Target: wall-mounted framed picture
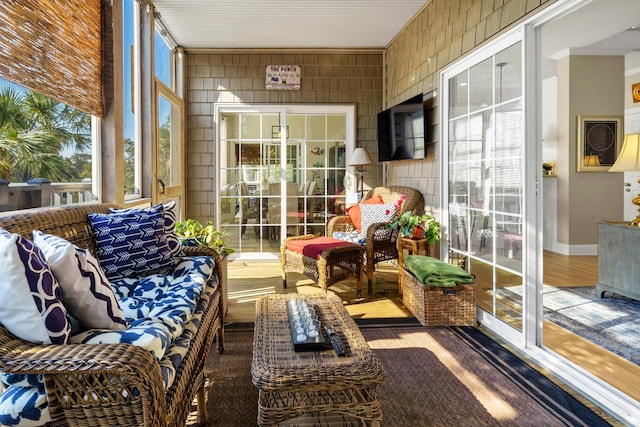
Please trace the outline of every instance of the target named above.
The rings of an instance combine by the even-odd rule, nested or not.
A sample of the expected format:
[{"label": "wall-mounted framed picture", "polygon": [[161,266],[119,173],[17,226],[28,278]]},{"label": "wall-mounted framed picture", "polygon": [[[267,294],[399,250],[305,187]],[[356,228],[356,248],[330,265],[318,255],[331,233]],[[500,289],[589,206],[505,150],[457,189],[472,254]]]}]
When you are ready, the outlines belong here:
[{"label": "wall-mounted framed picture", "polygon": [[577,156],[576,160],[578,172],[602,172],[607,171],[615,162],[622,143],[622,116],[588,116],[578,115],[577,122]]},{"label": "wall-mounted framed picture", "polygon": [[640,83],[634,83],[636,84],[632,84],[632,99],[634,103],[640,102]]}]

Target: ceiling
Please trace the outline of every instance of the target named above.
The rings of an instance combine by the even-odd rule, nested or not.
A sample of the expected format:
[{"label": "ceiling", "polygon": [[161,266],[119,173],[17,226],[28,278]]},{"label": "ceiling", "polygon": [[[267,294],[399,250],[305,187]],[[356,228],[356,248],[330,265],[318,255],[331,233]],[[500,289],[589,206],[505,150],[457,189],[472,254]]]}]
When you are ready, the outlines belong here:
[{"label": "ceiling", "polygon": [[384,48],[417,13],[430,1],[428,0],[241,0],[153,0],[161,20],[178,45],[187,49],[208,48],[338,48]]}]

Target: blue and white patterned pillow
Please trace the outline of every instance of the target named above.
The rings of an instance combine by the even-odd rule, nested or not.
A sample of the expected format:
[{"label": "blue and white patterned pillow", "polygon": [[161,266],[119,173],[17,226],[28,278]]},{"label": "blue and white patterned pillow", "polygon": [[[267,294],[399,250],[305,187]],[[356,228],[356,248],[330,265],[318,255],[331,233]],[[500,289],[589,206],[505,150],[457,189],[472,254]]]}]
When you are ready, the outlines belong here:
[{"label": "blue and white patterned pillow", "polygon": [[126,322],[117,299],[111,286],[104,274],[98,262],[88,250],[79,248],[68,241],[62,238],[35,230],[33,234],[33,241],[41,250],[51,271],[63,290],[63,301],[67,309],[82,325],[91,328],[122,329],[126,328]]},{"label": "blue and white patterned pillow", "polygon": [[0,380],[7,388],[0,396],[0,425],[5,426],[19,426],[24,427],[41,426],[51,421],[50,413],[44,383],[41,375],[30,374],[26,375],[17,374],[7,375],[3,374]]},{"label": "blue and white patterned pillow", "polygon": [[0,293],[2,301],[0,305],[0,323],[15,336],[34,343],[51,344],[67,344],[71,329],[67,317],[67,311],[61,300],[62,293],[58,283],[49,269],[41,252],[32,242],[17,234],[10,233],[0,227]]},{"label": "blue and white patterned pillow", "polygon": [[345,232],[337,231],[333,232],[333,238],[341,240],[350,242],[356,244],[364,245],[366,243],[366,239],[359,233],[357,229],[350,232]]},{"label": "blue and white patterned pillow", "polygon": [[362,230],[361,234],[362,238],[366,238],[368,229],[372,224],[382,222],[389,223],[396,215],[396,204],[360,204],[362,223]]},{"label": "blue and white patterned pillow", "polygon": [[[180,241],[175,232],[175,227],[177,220],[177,206],[175,200],[162,205],[158,205],[154,207],[157,208],[162,207],[165,221],[165,238],[170,251],[173,257],[180,257],[185,255]],[[121,213],[134,212],[144,210],[149,210],[149,208],[137,209],[133,208],[123,209],[117,209],[111,208],[110,213]]]},{"label": "blue and white patterned pillow", "polygon": [[97,254],[100,264],[108,279],[112,280],[117,278],[141,275],[172,268],[174,261],[165,239],[165,223],[162,206],[137,211],[109,214],[89,213],[88,217],[93,230],[97,248]]}]

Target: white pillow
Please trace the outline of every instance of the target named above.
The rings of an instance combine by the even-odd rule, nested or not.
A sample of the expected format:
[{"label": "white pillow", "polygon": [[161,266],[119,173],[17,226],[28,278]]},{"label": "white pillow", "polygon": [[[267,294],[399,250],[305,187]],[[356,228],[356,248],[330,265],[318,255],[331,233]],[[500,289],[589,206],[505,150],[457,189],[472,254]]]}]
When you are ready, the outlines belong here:
[{"label": "white pillow", "polygon": [[389,223],[396,215],[396,206],[394,203],[388,204],[364,204],[360,204],[362,223],[362,230],[361,234],[363,238],[366,238],[368,229],[372,224],[382,222]]},{"label": "white pillow", "polygon": [[94,256],[87,249],[81,249],[64,239],[35,230],[33,234],[34,243],[40,248],[52,272],[62,289],[63,293],[63,302],[70,313],[83,325],[90,328],[111,329],[126,329],[126,322],[118,301],[110,284]]},{"label": "white pillow", "polygon": [[67,317],[67,311],[61,300],[62,294],[60,287],[48,267],[40,250],[30,241],[17,234],[8,232],[0,227],[0,323],[11,333],[17,337],[34,343],[51,344],[67,344],[71,329]]}]

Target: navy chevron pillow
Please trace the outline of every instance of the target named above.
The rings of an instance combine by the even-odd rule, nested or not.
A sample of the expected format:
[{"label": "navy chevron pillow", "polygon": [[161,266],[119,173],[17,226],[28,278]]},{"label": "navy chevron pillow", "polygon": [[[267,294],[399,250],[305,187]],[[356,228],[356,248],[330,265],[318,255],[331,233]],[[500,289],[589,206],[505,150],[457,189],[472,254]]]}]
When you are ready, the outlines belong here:
[{"label": "navy chevron pillow", "polygon": [[[163,208],[163,214],[165,222],[165,238],[170,251],[174,257],[181,257],[185,255],[180,241],[175,232],[175,227],[177,220],[177,206],[175,201],[171,201],[163,205],[158,205],[154,208]],[[143,210],[148,210],[153,208],[144,208],[140,209],[134,208],[128,208],[120,209],[110,208],[110,213],[120,213],[135,212]]]},{"label": "navy chevron pillow", "polygon": [[163,270],[173,268],[173,258],[166,241],[165,234],[165,222],[162,205],[148,209],[108,214],[92,213],[88,215],[93,231],[97,247],[97,257],[104,272],[109,280],[120,278],[144,275]]}]

